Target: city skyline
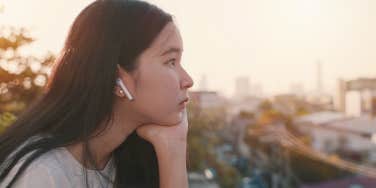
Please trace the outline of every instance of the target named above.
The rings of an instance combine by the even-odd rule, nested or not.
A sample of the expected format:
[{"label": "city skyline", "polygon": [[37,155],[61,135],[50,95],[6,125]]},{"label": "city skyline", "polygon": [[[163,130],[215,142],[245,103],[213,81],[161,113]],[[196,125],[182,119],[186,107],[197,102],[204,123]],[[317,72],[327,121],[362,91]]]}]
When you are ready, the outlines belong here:
[{"label": "city skyline", "polygon": [[[332,94],[335,89],[338,78],[351,79],[362,77],[376,77],[376,34],[376,22],[376,3],[370,0],[364,1],[357,1],[353,0],[344,2],[339,0],[326,1],[322,0],[291,0],[221,1],[212,2],[208,1],[188,1],[155,0],[149,1],[172,13],[181,32],[184,42],[183,65],[192,76],[195,82],[193,90],[199,89],[199,82],[204,74],[206,78],[206,87],[210,90],[215,90],[231,97],[234,93],[236,77],[248,77],[252,82],[262,86],[263,92],[267,95],[290,92],[291,85],[298,84],[303,85],[306,91],[314,91],[317,86],[317,61],[321,61],[322,89]],[[75,0],[55,1],[36,0],[32,2],[19,0],[5,1],[0,1],[5,6],[0,16],[0,21],[3,25],[20,26],[26,27],[36,40],[31,46],[25,49],[25,53],[31,53],[41,55],[49,51],[57,54],[62,46],[70,25],[75,17],[91,0],[73,1]]]}]

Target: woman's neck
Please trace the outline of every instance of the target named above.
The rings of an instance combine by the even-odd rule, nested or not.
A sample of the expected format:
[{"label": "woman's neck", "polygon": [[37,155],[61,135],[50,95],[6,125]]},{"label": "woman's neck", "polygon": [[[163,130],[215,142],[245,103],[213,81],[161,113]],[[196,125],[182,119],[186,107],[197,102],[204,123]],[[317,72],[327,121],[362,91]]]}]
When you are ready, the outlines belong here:
[{"label": "woman's neck", "polygon": [[[123,114],[127,114],[127,117],[135,117],[135,114],[131,114],[131,111],[125,112],[123,108],[122,111],[118,110],[115,110],[113,118],[113,121],[109,121],[112,123],[107,125],[103,124],[99,126],[98,131],[102,130],[104,131],[100,133],[96,132],[92,135],[98,135],[89,140],[89,147],[92,153],[94,159],[97,165],[97,170],[100,170],[104,168],[110,159],[112,155],[112,153],[119,145],[123,143],[128,136],[138,127],[139,123],[136,123],[136,121],[130,119],[126,119]],[[83,165],[83,142],[67,146],[68,151]],[[88,169],[96,169],[92,166],[89,166]],[[106,126],[104,130],[100,128]]]}]

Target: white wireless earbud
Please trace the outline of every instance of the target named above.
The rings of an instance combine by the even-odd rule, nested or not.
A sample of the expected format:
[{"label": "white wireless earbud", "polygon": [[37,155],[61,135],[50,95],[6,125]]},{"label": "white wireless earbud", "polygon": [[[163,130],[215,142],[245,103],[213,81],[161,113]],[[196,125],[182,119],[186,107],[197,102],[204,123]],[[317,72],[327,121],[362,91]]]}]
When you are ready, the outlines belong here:
[{"label": "white wireless earbud", "polygon": [[123,82],[120,78],[117,78],[116,81],[117,84],[125,94],[129,100],[133,100],[133,98],[129,91],[126,87]]}]

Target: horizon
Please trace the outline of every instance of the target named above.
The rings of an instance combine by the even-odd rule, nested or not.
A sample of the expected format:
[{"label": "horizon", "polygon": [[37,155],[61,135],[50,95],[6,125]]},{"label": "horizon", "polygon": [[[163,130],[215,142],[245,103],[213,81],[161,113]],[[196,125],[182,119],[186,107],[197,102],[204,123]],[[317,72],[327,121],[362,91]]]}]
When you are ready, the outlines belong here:
[{"label": "horizon", "polygon": [[[291,0],[285,1],[277,0],[233,1],[199,2],[178,2],[170,0],[153,0],[149,1],[173,14],[183,37],[185,50],[182,63],[193,78],[195,84],[192,90],[198,90],[203,74],[207,79],[207,90],[215,90],[229,97],[233,95],[235,87],[235,78],[247,76],[251,84],[260,84],[266,96],[289,92],[292,85],[302,85],[305,91],[314,91],[317,87],[317,62],[321,61],[322,87],[325,92],[334,95],[337,79],[355,79],[363,77],[376,78],[376,56],[374,52],[376,48],[376,24],[371,21],[376,19],[376,3],[369,0],[365,1],[315,0]],[[27,28],[36,41],[24,49],[25,53],[40,55],[50,51],[57,54],[61,48],[69,28],[75,17],[91,0],[76,1],[72,0],[58,1],[51,1],[37,0],[32,2],[17,0],[10,1],[0,1],[3,5],[3,10],[0,14],[0,21],[5,25]]]}]

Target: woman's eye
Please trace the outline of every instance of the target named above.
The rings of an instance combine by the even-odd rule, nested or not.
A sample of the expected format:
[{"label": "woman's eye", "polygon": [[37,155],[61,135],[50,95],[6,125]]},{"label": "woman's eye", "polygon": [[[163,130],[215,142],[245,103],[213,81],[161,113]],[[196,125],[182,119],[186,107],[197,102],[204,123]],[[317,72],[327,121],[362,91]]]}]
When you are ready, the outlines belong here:
[{"label": "woman's eye", "polygon": [[170,59],[172,60],[167,61],[167,64],[170,66],[175,66],[176,64],[175,59]]}]

